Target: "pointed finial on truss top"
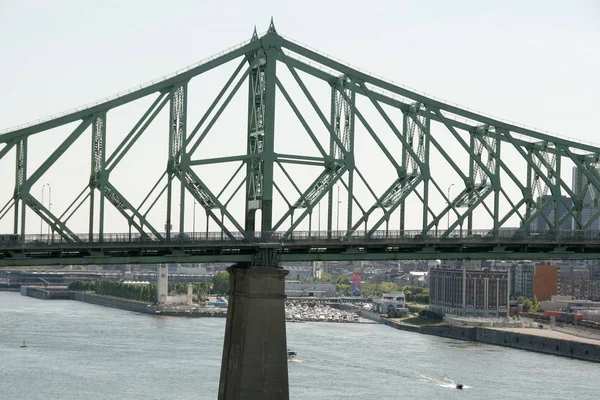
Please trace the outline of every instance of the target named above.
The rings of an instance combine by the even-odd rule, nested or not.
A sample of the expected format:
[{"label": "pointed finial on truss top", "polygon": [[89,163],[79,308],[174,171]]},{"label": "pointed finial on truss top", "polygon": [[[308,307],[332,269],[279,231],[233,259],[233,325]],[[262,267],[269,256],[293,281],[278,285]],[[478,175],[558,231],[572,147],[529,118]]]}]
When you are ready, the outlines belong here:
[{"label": "pointed finial on truss top", "polygon": [[273,20],[273,17],[271,16],[270,24],[269,26],[268,33],[276,33],[276,31]]},{"label": "pointed finial on truss top", "polygon": [[258,36],[256,26],[254,26],[254,30],[253,33],[252,38],[251,40],[253,41],[258,40]]}]

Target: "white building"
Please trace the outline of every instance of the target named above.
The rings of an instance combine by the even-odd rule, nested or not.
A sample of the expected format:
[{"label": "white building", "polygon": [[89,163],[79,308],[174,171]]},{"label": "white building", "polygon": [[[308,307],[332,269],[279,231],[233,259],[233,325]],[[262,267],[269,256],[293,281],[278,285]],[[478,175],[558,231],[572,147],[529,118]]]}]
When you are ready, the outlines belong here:
[{"label": "white building", "polygon": [[336,287],[334,284],[322,283],[308,282],[285,280],[285,294],[289,297],[337,297]]},{"label": "white building", "polygon": [[408,310],[405,306],[405,297],[404,293],[400,292],[392,292],[383,294],[381,299],[374,299],[372,311],[378,313],[387,313],[391,311],[397,311],[395,310],[403,311],[408,315]]}]

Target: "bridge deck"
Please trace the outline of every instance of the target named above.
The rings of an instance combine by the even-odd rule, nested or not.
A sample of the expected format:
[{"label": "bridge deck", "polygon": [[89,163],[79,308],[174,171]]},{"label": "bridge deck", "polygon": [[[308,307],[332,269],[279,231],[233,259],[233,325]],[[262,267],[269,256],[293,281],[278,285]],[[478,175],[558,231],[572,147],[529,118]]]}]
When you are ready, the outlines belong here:
[{"label": "bridge deck", "polygon": [[256,234],[230,238],[218,233],[191,233],[166,239],[156,240],[149,236],[122,234],[113,234],[83,239],[87,235],[79,235],[80,241],[66,241],[57,235],[27,235],[23,238],[15,235],[3,235],[0,239],[0,266],[48,265],[65,264],[88,264],[186,262],[250,262],[259,251],[273,248],[281,261],[355,260],[474,259],[600,259],[600,236],[595,232],[560,231],[554,232],[536,232],[525,234],[517,231],[492,234],[488,231],[472,231],[469,235],[457,233],[448,235],[423,235],[415,231],[393,232],[387,231],[368,237],[354,235],[346,236],[344,232],[325,232],[317,233],[299,232],[289,236],[279,232]]}]

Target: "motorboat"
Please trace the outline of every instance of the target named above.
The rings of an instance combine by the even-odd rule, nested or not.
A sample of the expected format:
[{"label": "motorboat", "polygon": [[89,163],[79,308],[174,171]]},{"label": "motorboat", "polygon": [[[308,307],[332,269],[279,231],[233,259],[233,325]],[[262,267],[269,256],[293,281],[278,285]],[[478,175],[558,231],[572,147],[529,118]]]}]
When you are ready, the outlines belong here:
[{"label": "motorboat", "polygon": [[463,384],[459,383],[456,384],[456,389],[463,389]]},{"label": "motorboat", "polygon": [[296,358],[297,354],[297,352],[293,350],[289,349],[287,349],[287,360],[290,361],[294,360]]}]

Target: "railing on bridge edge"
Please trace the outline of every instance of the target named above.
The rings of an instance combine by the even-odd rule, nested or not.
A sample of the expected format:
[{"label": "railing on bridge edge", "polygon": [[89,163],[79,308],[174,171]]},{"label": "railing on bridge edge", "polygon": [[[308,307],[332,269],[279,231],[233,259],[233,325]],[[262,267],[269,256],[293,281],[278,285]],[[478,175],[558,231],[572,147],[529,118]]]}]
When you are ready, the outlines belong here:
[{"label": "railing on bridge edge", "polygon": [[527,231],[516,229],[503,229],[499,230],[457,230],[446,235],[446,231],[431,231],[425,234],[417,230],[395,231],[377,231],[368,236],[362,232],[354,232],[349,235],[347,231],[328,231],[314,232],[302,231],[290,233],[284,232],[232,232],[233,239],[222,232],[205,232],[173,233],[169,239],[165,232],[159,237],[152,234],[128,233],[109,233],[102,236],[94,234],[91,241],[88,234],[77,234],[77,241],[70,241],[58,234],[27,234],[23,236],[16,234],[0,234],[0,247],[53,246],[110,245],[187,245],[202,244],[225,245],[254,245],[301,244],[328,245],[346,243],[373,243],[382,242],[390,245],[411,242],[449,243],[456,242],[527,242],[600,242],[600,231],[584,230],[567,230]]}]

